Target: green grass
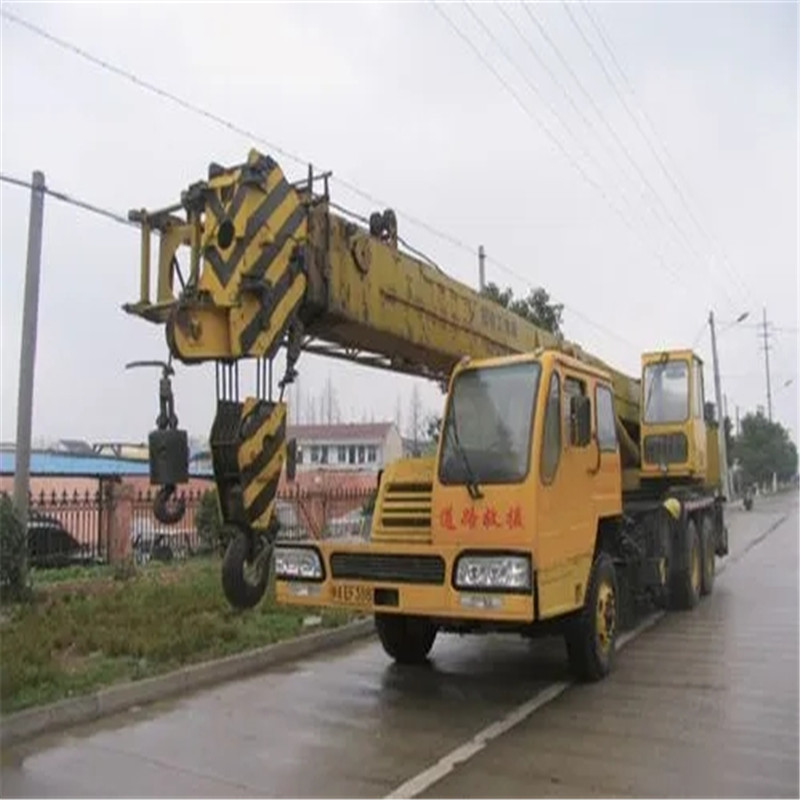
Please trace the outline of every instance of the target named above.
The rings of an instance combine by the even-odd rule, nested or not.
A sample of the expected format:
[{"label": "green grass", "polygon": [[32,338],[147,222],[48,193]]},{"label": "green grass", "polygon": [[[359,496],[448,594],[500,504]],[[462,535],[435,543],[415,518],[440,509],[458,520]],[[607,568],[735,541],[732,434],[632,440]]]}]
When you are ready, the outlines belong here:
[{"label": "green grass", "polygon": [[174,669],[183,665],[220,657],[296,636],[303,631],[303,618],[315,613],[322,617],[322,627],[335,627],[353,618],[347,612],[281,607],[275,604],[272,586],[257,608],[241,613],[230,608],[221,590],[219,559],[199,559],[176,566],[147,567],[127,581],[114,580],[112,573],[69,574],[46,585],[38,583],[35,603],[4,608],[0,634],[0,706],[5,713],[86,693],[114,682],[139,679]]}]

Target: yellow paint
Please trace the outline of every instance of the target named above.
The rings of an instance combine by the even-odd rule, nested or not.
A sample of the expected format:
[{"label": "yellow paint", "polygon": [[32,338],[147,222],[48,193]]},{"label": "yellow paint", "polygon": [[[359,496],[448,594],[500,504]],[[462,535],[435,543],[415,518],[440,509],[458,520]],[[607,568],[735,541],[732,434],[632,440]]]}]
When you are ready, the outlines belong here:
[{"label": "yellow paint", "polygon": [[593,556],[589,554],[575,558],[570,561],[539,571],[537,575],[537,590],[539,602],[539,615],[541,619],[547,619],[583,607]]}]

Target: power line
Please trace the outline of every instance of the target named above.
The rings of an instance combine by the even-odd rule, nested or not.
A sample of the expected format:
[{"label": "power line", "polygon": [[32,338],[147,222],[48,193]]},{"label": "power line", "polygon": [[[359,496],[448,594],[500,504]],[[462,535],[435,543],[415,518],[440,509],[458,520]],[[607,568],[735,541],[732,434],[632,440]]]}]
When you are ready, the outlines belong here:
[{"label": "power line", "polygon": [[[603,73],[628,114],[634,121],[641,132],[641,127],[631,111],[627,103],[601,57],[570,9],[566,0],[562,0],[562,4],[571,22],[588,48],[594,58],[600,66]],[[668,220],[677,233],[681,236],[690,252],[703,266],[707,266],[702,256],[696,250],[683,229],[679,226],[671,212],[645,175],[637,163],[632,162],[643,181],[663,207]],[[735,308],[735,304],[728,293],[724,283],[719,283],[730,305]]]},{"label": "power line", "polygon": [[[139,227],[137,224],[119,214],[109,210],[75,198],[62,192],[56,191],[45,186],[41,189],[45,194],[65,203],[75,206],[112,220],[127,227]],[[0,181],[31,190],[35,188],[31,182],[16,178],[8,175],[4,173],[0,173]]]},{"label": "power line", "polygon": [[[645,183],[649,184],[616,129],[610,122],[591,94],[586,88],[559,47],[542,23],[530,9],[528,3],[523,3],[522,8],[536,27],[542,38],[546,41],[590,105],[627,161],[639,175],[643,178]],[[648,200],[648,194],[644,188],[640,192],[643,199],[647,202],[651,212],[663,223],[664,219]],[[626,178],[631,179],[631,174],[624,172]],[[651,191],[660,199],[654,189],[650,186]]]},{"label": "power line", "polygon": [[[294,162],[306,166],[308,161],[275,143],[262,137],[258,134],[144,79],[129,71],[91,53],[4,9],[0,9],[0,13],[5,19],[26,29],[34,34],[106,71],[130,81],[138,87],[176,104],[184,109],[216,123],[241,136],[258,142]],[[407,213],[395,209],[395,213],[400,217],[456,248],[475,257],[479,254],[477,250],[452,234],[442,231]],[[63,193],[45,190],[57,199],[110,218],[127,226],[136,226],[131,221],[115,213],[70,197]],[[378,198],[345,179],[332,176],[331,180],[376,206],[388,207],[390,204]],[[571,311],[596,327],[623,341],[621,337],[570,306]],[[8,177],[6,181],[30,188],[29,183]],[[511,272],[520,280],[519,274]],[[517,97],[517,102],[524,106]],[[556,138],[556,144],[561,146]]]},{"label": "power line", "polygon": [[[596,167],[602,173],[607,172],[595,156],[584,147],[578,136],[553,104],[546,99],[540,89],[530,78],[526,72],[511,55],[488,26],[470,6],[466,4],[466,9],[499,50],[504,57],[521,76],[523,80],[540,101],[560,123],[564,129],[573,140],[582,156]],[[552,79],[565,95],[572,106],[591,130],[597,132],[593,123],[580,108],[558,78],[541,58],[510,15],[503,9],[502,5],[497,5],[498,9]],[[644,192],[642,196],[648,209],[659,223],[664,220]],[[624,185],[622,184],[621,197],[629,212],[635,214],[636,209],[627,196]],[[620,169],[612,152],[615,167],[627,177],[629,176]],[[603,146],[608,149],[607,141],[598,137]],[[612,172],[612,180],[616,177]]]},{"label": "power line", "polygon": [[640,132],[648,145],[662,170],[672,185],[695,226],[711,247],[722,254],[723,259],[748,295],[752,295],[748,284],[738,269],[730,261],[720,243],[711,235],[707,231],[698,219],[691,207],[679,184],[681,180],[687,185],[687,194],[689,190],[686,180],[682,178],[679,170],[665,143],[658,133],[652,120],[640,101],[630,81],[615,55],[608,35],[604,30],[599,18],[591,11],[588,3],[582,1],[581,6],[597,33],[612,62],[631,96],[636,103],[639,111],[660,146],[678,178],[677,182],[653,148],[651,141],[640,128]]},{"label": "power line", "polygon": [[[444,13],[435,0],[431,0],[433,7],[446,21],[453,30],[468,46],[474,54],[504,87],[527,116],[533,120],[539,126],[586,182],[599,193],[609,207],[620,219],[627,228],[647,247],[646,243],[640,233],[610,199],[602,187],[590,177],[547,126],[541,120],[524,102],[493,65],[483,54],[466,34]],[[667,263],[659,251],[654,253],[659,264],[677,281],[677,285],[688,294],[691,295],[682,277],[671,267]]]}]

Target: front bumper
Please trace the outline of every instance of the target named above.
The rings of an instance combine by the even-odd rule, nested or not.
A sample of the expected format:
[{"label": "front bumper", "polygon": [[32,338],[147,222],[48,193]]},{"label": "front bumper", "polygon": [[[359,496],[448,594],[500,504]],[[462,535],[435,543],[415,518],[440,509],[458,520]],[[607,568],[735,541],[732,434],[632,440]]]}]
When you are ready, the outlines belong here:
[{"label": "front bumper", "polygon": [[[453,571],[456,560],[466,549],[459,547],[365,543],[361,541],[349,543],[339,541],[335,543],[305,542],[291,545],[314,547],[322,560],[324,572],[323,580],[276,579],[276,597],[279,603],[290,605],[345,608],[367,612],[398,613],[459,620],[488,620],[502,622],[531,623],[534,619],[534,590],[520,591],[504,590],[456,589],[453,585]],[[484,549],[487,554],[498,552],[494,549]],[[476,553],[476,548],[469,548],[469,553]],[[531,579],[535,586],[535,573]]]}]

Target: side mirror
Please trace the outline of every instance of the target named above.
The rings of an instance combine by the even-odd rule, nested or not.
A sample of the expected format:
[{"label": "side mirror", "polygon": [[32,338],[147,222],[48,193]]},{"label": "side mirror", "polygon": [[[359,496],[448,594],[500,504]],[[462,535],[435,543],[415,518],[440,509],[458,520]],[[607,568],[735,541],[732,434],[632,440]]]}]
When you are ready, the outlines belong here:
[{"label": "side mirror", "polygon": [[294,481],[296,476],[297,454],[297,444],[296,439],[293,438],[287,442],[286,471],[287,481],[292,482]]},{"label": "side mirror", "polygon": [[715,406],[714,402],[706,402],[704,405],[704,419],[705,423],[711,425],[716,423]]},{"label": "side mirror", "polygon": [[573,395],[570,399],[570,420],[571,422],[570,439],[572,446],[582,447],[587,446],[591,440],[591,404],[588,397],[581,395]]}]

